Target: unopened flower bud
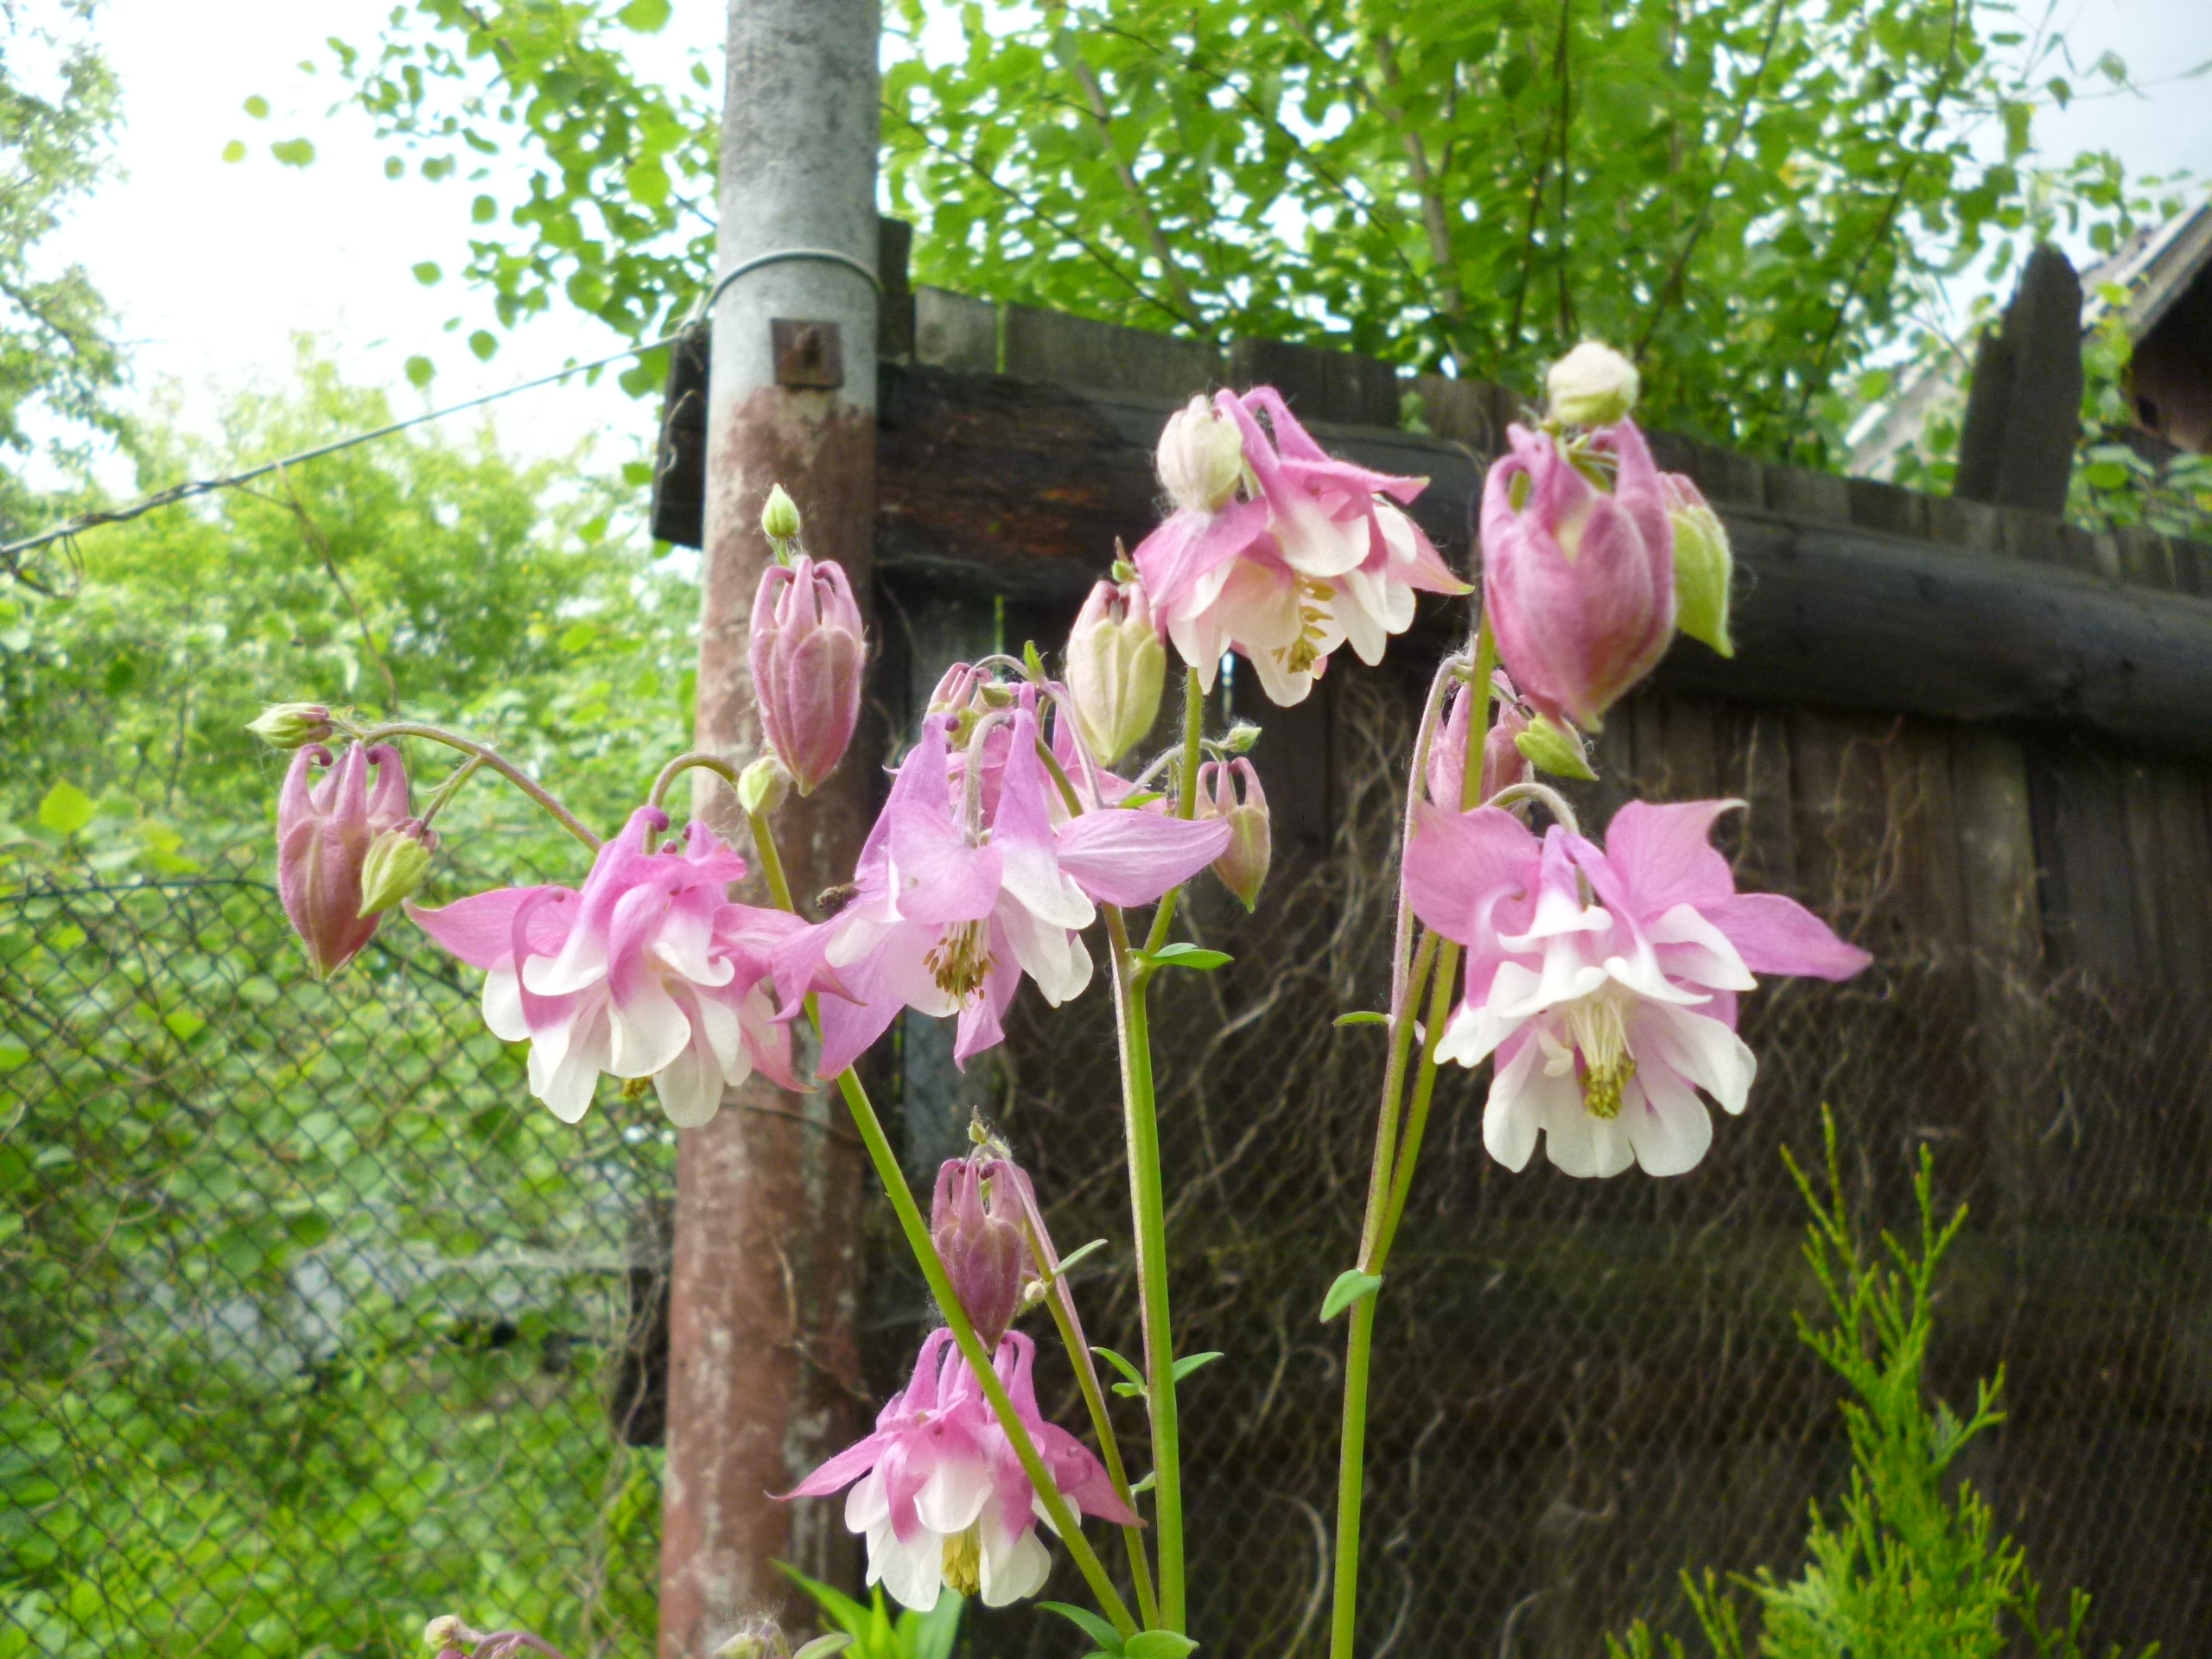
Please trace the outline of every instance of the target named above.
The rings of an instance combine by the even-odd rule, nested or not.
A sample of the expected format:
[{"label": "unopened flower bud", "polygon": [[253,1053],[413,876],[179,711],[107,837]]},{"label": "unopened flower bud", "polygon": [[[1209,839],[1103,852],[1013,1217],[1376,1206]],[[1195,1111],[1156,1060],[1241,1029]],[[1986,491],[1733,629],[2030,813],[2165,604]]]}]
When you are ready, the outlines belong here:
[{"label": "unopened flower bud", "polygon": [[1255,746],[1262,734],[1261,727],[1248,721],[1239,721],[1233,724],[1222,741],[1221,747],[1231,756],[1248,754]]},{"label": "unopened flower bud", "polygon": [[1483,740],[1480,776],[1473,802],[1462,802],[1468,731],[1478,699],[1469,683],[1456,683],[1448,693],[1449,702],[1431,742],[1426,777],[1430,800],[1450,812],[1484,803],[1507,785],[1527,780],[1530,768],[1516,750],[1516,741],[1528,728],[1527,715],[1519,705],[1510,680],[1501,671],[1493,675],[1492,688],[1497,713]]},{"label": "unopened flower bud", "polygon": [[1236,423],[1221,416],[1208,397],[1200,394],[1168,418],[1156,450],[1156,464],[1160,478],[1176,509],[1205,513],[1218,512],[1235,495],[1243,468],[1243,439]]},{"label": "unopened flower bud", "polygon": [[[1227,849],[1211,865],[1215,874],[1249,912],[1254,909],[1271,861],[1271,831],[1268,804],[1255,769],[1248,760],[1240,758],[1225,762],[1209,762],[1200,767],[1198,786],[1198,816],[1202,818],[1225,818],[1231,826]],[[1236,783],[1243,783],[1242,800],[1237,798]]]},{"label": "unopened flower bud", "polygon": [[1148,601],[1141,585],[1122,587],[1103,581],[1095,585],[1070,635],[1065,652],[1066,682],[1078,727],[1095,759],[1103,766],[1110,766],[1147,734],[1157,716],[1165,683],[1166,652],[1152,619]]},{"label": "unopened flower bud", "polygon": [[1596,781],[1597,775],[1589,764],[1584,741],[1571,729],[1539,713],[1514,740],[1518,753],[1539,770],[1551,775],[1582,781]]},{"label": "unopened flower bud", "polygon": [[1673,530],[1677,627],[1683,632],[1705,643],[1725,658],[1734,654],[1729,631],[1729,604],[1732,570],[1732,553],[1726,528],[1692,480],[1681,474],[1662,474],[1659,482]]},{"label": "unopened flower bud", "polygon": [[362,893],[359,915],[364,918],[379,915],[412,895],[426,874],[439,838],[421,819],[410,818],[378,834],[372,841],[360,874]]},{"label": "unopened flower bud", "polygon": [[774,754],[771,753],[760,756],[741,772],[736,791],[741,809],[749,816],[757,816],[773,811],[786,798],[791,779]]},{"label": "unopened flower bud", "polygon": [[803,528],[801,516],[793,500],[779,484],[772,484],[761,512],[760,524],[763,533],[772,541],[786,542],[797,537]]},{"label": "unopened flower bud", "polygon": [[1585,340],[1550,367],[1547,378],[1550,411],[1556,420],[1588,428],[1610,426],[1626,417],[1636,405],[1641,380],[1633,363],[1611,347],[1595,340]]},{"label": "unopened flower bud", "polygon": [[283,702],[269,706],[259,717],[249,723],[245,728],[274,747],[289,750],[328,740],[334,730],[331,710],[324,705],[303,702]]},{"label": "unopened flower bud", "polygon": [[[378,915],[363,912],[363,875],[372,847],[382,835],[410,819],[408,779],[397,751],[385,744],[366,748],[354,742],[334,764],[330,750],[314,743],[297,749],[280,793],[278,810],[278,883],[281,899],[317,976],[327,979],[366,945],[378,929]],[[310,774],[316,766],[329,769],[318,783]],[[378,774],[372,791],[366,779],[372,766]]]},{"label": "unopened flower bud", "polygon": [[426,1645],[435,1650],[460,1649],[466,1638],[461,1635],[467,1627],[457,1615],[447,1614],[431,1618],[424,1626],[423,1639]]},{"label": "unopened flower bud", "polygon": [[942,1164],[936,1185],[931,1222],[932,1236],[957,1297],[986,1351],[994,1352],[1020,1305],[1027,1252],[1020,1223],[1013,1217],[1018,1204],[1007,1177],[986,1183],[992,1166],[955,1158]]},{"label": "unopened flower bud", "polygon": [[800,556],[787,565],[772,565],[764,574],[753,609],[749,656],[763,734],[802,794],[808,794],[832,772],[842,759],[858,721],[866,654],[861,620],[846,575],[839,565]]}]

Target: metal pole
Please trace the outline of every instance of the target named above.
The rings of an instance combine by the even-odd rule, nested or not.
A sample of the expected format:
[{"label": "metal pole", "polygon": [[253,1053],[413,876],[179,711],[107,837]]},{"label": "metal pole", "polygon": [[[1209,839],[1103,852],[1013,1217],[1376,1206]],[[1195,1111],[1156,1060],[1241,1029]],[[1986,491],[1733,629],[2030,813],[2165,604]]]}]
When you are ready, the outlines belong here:
[{"label": "metal pole", "polygon": [[[741,764],[759,752],[746,650],[752,598],[771,553],[757,522],[769,485],[782,482],[803,512],[808,551],[842,563],[864,607],[871,589],[878,296],[868,276],[877,258],[878,0],[730,0],[717,258],[727,281],[713,309],[697,732],[698,745]],[[830,1093],[787,1094],[756,1077],[732,1094],[712,1124],[681,1135],[671,1309],[671,1367],[659,1633],[662,1659],[706,1659],[753,1612],[802,1613],[773,1560],[848,1581],[855,1555],[836,1503],[773,1501],[832,1450],[856,1435],[859,1379],[855,1332],[863,1158]],[[778,816],[783,855],[799,899],[847,878],[873,810],[873,755],[861,741],[831,780]],[[734,846],[746,848],[744,823],[725,786],[702,772],[697,803]]]}]

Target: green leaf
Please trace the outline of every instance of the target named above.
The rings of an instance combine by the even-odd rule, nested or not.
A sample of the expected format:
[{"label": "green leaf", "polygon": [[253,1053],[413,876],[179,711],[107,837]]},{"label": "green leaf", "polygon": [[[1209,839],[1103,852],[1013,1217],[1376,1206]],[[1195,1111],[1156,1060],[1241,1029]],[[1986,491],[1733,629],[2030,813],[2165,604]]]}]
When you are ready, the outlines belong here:
[{"label": "green leaf", "polygon": [[1357,1011],[1338,1016],[1332,1023],[1338,1028],[1347,1028],[1357,1026],[1376,1026],[1388,1027],[1391,1021],[1386,1014],[1370,1011]]},{"label": "green leaf", "polygon": [[1094,1346],[1092,1352],[1104,1359],[1132,1383],[1141,1389],[1144,1387],[1146,1379],[1142,1371],[1130,1361],[1111,1350],[1100,1346]]},{"label": "green leaf", "polygon": [[497,353],[499,343],[496,337],[486,330],[479,329],[472,332],[467,338],[467,345],[472,353],[481,361],[487,361]]},{"label": "green leaf", "polygon": [[38,820],[45,829],[67,836],[77,834],[90,823],[96,811],[93,800],[79,787],[65,780],[56,783],[42,799],[38,810]]},{"label": "green leaf", "polygon": [[471,206],[471,221],[477,224],[489,223],[496,217],[498,209],[496,200],[489,195],[479,194],[473,200]]},{"label": "green leaf", "polygon": [[311,141],[302,137],[274,143],[270,147],[272,156],[282,165],[296,168],[305,168],[315,161],[316,150]]},{"label": "green leaf", "polygon": [[0,1072],[10,1071],[28,1064],[31,1057],[31,1049],[20,1039],[10,1036],[0,1035]]},{"label": "green leaf", "polygon": [[1045,664],[1041,654],[1033,640],[1025,640],[1022,657],[1025,668],[1033,680],[1041,682],[1046,677]]},{"label": "green leaf", "polygon": [[1157,1484],[1157,1470],[1147,1473],[1141,1478],[1130,1485],[1130,1491],[1133,1496],[1143,1493],[1153,1489]]},{"label": "green leaf", "polygon": [[841,1631],[818,1637],[806,1643],[793,1651],[791,1659],[828,1659],[851,1645],[856,1638],[849,1632]]},{"label": "green leaf", "polygon": [[244,162],[248,153],[247,147],[241,140],[232,139],[225,144],[221,152],[221,160],[226,163],[234,164]]},{"label": "green leaf", "polygon": [[404,365],[405,376],[410,385],[418,389],[427,389],[434,378],[435,370],[432,361],[426,356],[418,354],[410,356]]},{"label": "green leaf", "polygon": [[1108,1241],[1103,1238],[1092,1240],[1059,1260],[1058,1273],[1064,1275],[1075,1265],[1106,1246]]},{"label": "green leaf", "polygon": [[1172,1369],[1172,1379],[1179,1383],[1184,1378],[1213,1361],[1224,1357],[1221,1351],[1208,1351],[1184,1357],[1174,1361]]},{"label": "green leaf", "polygon": [[1074,1624],[1110,1656],[1122,1656],[1125,1651],[1121,1636],[1108,1621],[1090,1611],[1064,1603],[1046,1601],[1038,1604],[1040,1608],[1055,1612]]},{"label": "green leaf", "polygon": [[868,1629],[871,1611],[831,1586],[810,1578],[785,1562],[777,1561],[773,1564],[809,1594],[830,1618],[854,1637],[862,1637]]},{"label": "green leaf", "polygon": [[265,120],[270,113],[270,107],[266,99],[256,93],[245,99],[242,108],[248,116],[257,120]]},{"label": "green leaf", "polygon": [[1323,1323],[1331,1321],[1356,1302],[1376,1293],[1382,1283],[1382,1277],[1353,1268],[1345,1270],[1338,1276],[1325,1296],[1319,1317]]},{"label": "green leaf", "polygon": [[645,34],[657,33],[667,24],[671,14],[671,0],[632,0],[615,14],[617,21],[633,32]]},{"label": "green leaf", "polygon": [[1177,942],[1165,946],[1151,955],[1150,960],[1157,965],[1180,967],[1199,971],[1211,971],[1229,963],[1233,959],[1225,953],[1202,948],[1186,942]]},{"label": "green leaf", "polygon": [[1122,1650],[1125,1659],[1183,1659],[1199,1646],[1194,1640],[1179,1633],[1164,1630],[1146,1630],[1128,1638]]},{"label": "green leaf", "polygon": [[192,1011],[180,1008],[163,1015],[162,1024],[180,1042],[188,1043],[207,1026],[206,1019]]},{"label": "green leaf", "polygon": [[443,273],[442,268],[435,261],[423,261],[416,264],[410,268],[412,275],[418,283],[425,286],[434,285],[442,281]]}]

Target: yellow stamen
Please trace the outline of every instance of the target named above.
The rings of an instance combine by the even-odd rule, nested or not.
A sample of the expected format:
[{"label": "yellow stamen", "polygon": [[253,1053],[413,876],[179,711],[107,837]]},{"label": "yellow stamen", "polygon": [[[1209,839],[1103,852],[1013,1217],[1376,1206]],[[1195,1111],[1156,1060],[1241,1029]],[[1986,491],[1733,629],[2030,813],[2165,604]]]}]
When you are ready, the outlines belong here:
[{"label": "yellow stamen", "polygon": [[1629,1051],[1618,1001],[1603,991],[1573,1004],[1567,1011],[1568,1027],[1583,1065],[1581,1085],[1586,1111],[1601,1121],[1614,1121],[1621,1112],[1625,1085],[1637,1073],[1637,1062]]},{"label": "yellow stamen", "polygon": [[973,1525],[945,1539],[942,1548],[942,1572],[945,1585],[964,1597],[975,1597],[980,1590],[980,1547],[976,1526]]},{"label": "yellow stamen", "polygon": [[994,964],[988,946],[987,923],[978,920],[950,925],[924,958],[937,986],[948,995],[961,1000],[982,988]]}]

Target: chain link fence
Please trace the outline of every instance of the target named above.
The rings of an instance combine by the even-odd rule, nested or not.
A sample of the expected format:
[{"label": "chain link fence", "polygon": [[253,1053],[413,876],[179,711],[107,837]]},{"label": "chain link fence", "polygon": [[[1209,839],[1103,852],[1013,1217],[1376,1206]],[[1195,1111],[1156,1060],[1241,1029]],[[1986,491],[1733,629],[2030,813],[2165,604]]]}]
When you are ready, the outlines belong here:
[{"label": "chain link fence", "polygon": [[[608,1088],[582,1127],[562,1127],[528,1099],[518,1057],[482,1029],[474,976],[396,925],[334,985],[308,980],[267,887],[231,880],[124,887],[22,888],[0,899],[0,1654],[410,1655],[426,1615],[450,1609],[535,1625],[574,1656],[647,1653],[652,1643],[658,1463],[651,1326],[674,1151],[654,1103]],[[1542,1165],[1509,1176],[1480,1147],[1481,1076],[1447,1071],[1380,1316],[1361,1652],[1370,1659],[1468,1654],[1591,1659],[1634,1616],[1681,1630],[1681,1568],[1796,1570],[1808,1503],[1834,1497],[1846,1464],[1836,1389],[1793,1332],[1820,1304],[1797,1250],[1804,1217],[1780,1152],[1815,1153],[1821,1106],[1836,1112],[1853,1203],[1870,1222],[1904,1223],[1916,1148],[1934,1145],[1941,1196],[1973,1207],[1937,1320],[1935,1379],[1953,1401],[2003,1365],[2010,1419],[1968,1461],[2046,1585],[2090,1589],[2102,1636],[2185,1654],[2212,1619],[2212,1067],[2206,1008],[2177,994],[2025,981],[1997,963],[1896,953],[1851,985],[1782,984],[1751,999],[1745,1029],[1762,1063],[1751,1107],[1689,1179],[1573,1183]],[[1398,732],[1346,720],[1352,750],[1331,855],[1287,865],[1255,919],[1201,892],[1192,925],[1237,959],[1220,974],[1183,976],[1157,1018],[1182,1346],[1226,1353],[1183,1389],[1196,1629],[1210,1653],[1289,1659],[1323,1649],[1343,1328],[1316,1322],[1324,1290],[1353,1255],[1381,1037],[1330,1021],[1384,995]],[[1077,1275],[1092,1341],[1138,1350],[1109,1009],[1101,994],[1050,1014],[1025,1000],[1001,1053],[956,1074],[940,1027],[909,1023],[893,1065],[909,1166],[924,1173],[981,1107],[1034,1170],[1062,1249],[1110,1239]],[[903,1384],[927,1302],[877,1205],[862,1349],[876,1398]],[[996,1659],[1066,1652],[1070,1631],[1026,1608],[974,1618],[969,1650]],[[1083,1412],[1057,1356],[1045,1399],[1072,1427]],[[1143,1468],[1141,1419],[1120,1401],[1123,1443]]]},{"label": "chain link fence", "polygon": [[632,1278],[652,1281],[651,1216],[672,1185],[673,1147],[652,1103],[611,1098],[579,1129],[563,1128],[529,1101],[519,1059],[482,1028],[474,983],[404,924],[389,927],[343,977],[326,987],[306,974],[273,891],[245,880],[14,891],[0,909],[0,1655],[413,1655],[425,1617],[444,1611],[492,1611],[540,1627],[574,1656],[651,1652],[658,1522],[658,1455],[630,1449],[608,1414],[636,1377]]}]

